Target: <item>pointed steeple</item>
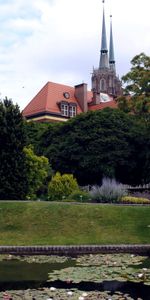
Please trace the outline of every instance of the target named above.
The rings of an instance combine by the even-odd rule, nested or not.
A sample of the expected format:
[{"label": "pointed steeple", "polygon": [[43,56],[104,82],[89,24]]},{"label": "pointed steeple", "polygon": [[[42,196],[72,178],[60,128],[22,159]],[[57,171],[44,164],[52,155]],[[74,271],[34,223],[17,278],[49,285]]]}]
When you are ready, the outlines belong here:
[{"label": "pointed steeple", "polygon": [[111,15],[110,26],[110,41],[109,50],[109,54],[108,56],[107,41],[106,29],[105,20],[105,8],[104,6],[105,0],[102,0],[103,4],[102,28],[101,44],[100,57],[99,68],[95,69],[93,69],[92,78],[91,77],[92,81],[93,103],[98,105],[101,101],[101,94],[104,93],[110,95],[112,96],[110,97],[116,97],[120,95],[122,95],[121,82],[119,79],[116,75],[115,62],[114,51],[113,38],[112,21],[112,17]]},{"label": "pointed steeple", "polygon": [[[102,29],[101,45],[101,49],[99,69],[104,69],[109,68],[108,57],[107,41],[106,32],[105,18],[105,14],[104,5],[103,6],[103,14]],[[105,3],[105,0],[102,0],[103,4]]]},{"label": "pointed steeple", "polygon": [[115,64],[114,49],[113,38],[112,23],[112,15],[110,15],[110,38],[109,53],[109,63],[110,69],[116,72]]},{"label": "pointed steeple", "polygon": [[[107,45],[106,30],[105,18],[105,14],[104,5],[103,8],[103,17],[102,26],[102,30],[101,45],[101,51],[109,51],[107,49]],[[104,1],[103,2],[104,4]]]}]

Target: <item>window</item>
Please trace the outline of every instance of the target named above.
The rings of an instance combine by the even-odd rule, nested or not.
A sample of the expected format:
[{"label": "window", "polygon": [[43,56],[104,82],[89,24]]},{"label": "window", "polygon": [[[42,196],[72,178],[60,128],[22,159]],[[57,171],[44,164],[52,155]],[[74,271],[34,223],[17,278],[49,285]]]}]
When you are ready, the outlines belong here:
[{"label": "window", "polygon": [[101,79],[100,82],[100,89],[101,91],[105,91],[106,89],[106,83],[105,79]]},{"label": "window", "polygon": [[62,115],[66,117],[72,117],[76,116],[77,112],[77,108],[75,103],[70,103],[66,101],[62,101],[61,103],[60,101],[60,107]]},{"label": "window", "polygon": [[69,108],[68,104],[61,104],[61,111],[63,116],[69,116]]},{"label": "window", "polygon": [[113,82],[112,77],[109,77],[109,87],[112,87],[113,86]]},{"label": "window", "polygon": [[72,117],[76,116],[76,106],[72,106],[72,104],[69,108],[69,116]]}]

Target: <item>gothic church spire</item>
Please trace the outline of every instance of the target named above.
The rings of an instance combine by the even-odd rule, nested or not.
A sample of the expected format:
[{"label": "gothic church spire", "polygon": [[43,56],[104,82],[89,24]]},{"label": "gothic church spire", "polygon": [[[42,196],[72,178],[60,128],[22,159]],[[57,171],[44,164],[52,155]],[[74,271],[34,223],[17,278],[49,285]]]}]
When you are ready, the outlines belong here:
[{"label": "gothic church spire", "polygon": [[[107,41],[106,32],[105,18],[105,14],[104,5],[103,6],[103,14],[102,29],[101,45],[101,49],[99,69],[105,69],[109,68],[108,57]],[[103,0],[103,5],[105,2],[105,0]]]},{"label": "gothic church spire", "polygon": [[92,76],[92,81],[93,103],[95,104],[99,104],[99,103],[104,101],[102,97],[103,97],[102,94],[105,94],[109,97],[106,97],[107,101],[110,101],[107,99],[113,99],[108,96],[114,97],[114,98],[122,94],[121,82],[117,76],[116,75],[115,63],[114,50],[113,39],[112,22],[112,18],[111,16],[110,29],[110,41],[109,50],[109,54],[108,56],[107,41],[106,29],[105,20],[105,8],[104,6],[105,0],[103,0],[103,7],[102,28],[101,46],[100,55],[100,59],[99,66],[97,69],[93,69]]},{"label": "gothic church spire", "polygon": [[110,69],[114,71],[115,72],[116,72],[115,63],[114,48],[113,38],[112,23],[112,15],[110,15],[110,38],[109,53],[109,63]]}]

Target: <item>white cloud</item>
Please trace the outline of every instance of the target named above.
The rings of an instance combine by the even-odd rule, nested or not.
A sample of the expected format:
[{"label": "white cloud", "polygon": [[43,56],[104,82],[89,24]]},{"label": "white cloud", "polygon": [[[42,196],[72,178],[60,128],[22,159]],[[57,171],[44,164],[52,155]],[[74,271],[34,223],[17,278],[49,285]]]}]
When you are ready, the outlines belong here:
[{"label": "white cloud", "polygon": [[[16,102],[23,108],[47,81],[54,81],[72,85],[77,84],[83,81],[90,85],[90,81],[92,66],[98,67],[101,36],[102,10],[102,3],[98,0],[9,0],[5,1],[0,1],[0,68],[0,89],[1,97],[7,96],[12,98]],[[143,51],[149,55],[149,47],[150,41],[149,34],[150,30],[149,19],[149,12],[150,6],[149,1],[143,0],[142,4],[134,1],[128,1],[112,0],[110,10],[110,0],[106,2],[105,8],[107,28],[107,34],[109,38],[109,14],[113,13],[113,25],[115,52],[118,72],[121,76],[129,70],[130,66],[130,61],[133,56]]]}]

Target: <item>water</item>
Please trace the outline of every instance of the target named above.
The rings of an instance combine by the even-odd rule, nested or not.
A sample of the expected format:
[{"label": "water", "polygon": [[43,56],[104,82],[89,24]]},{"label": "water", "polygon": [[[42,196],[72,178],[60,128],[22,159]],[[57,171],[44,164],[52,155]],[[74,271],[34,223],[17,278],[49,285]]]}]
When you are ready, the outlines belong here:
[{"label": "water", "polygon": [[58,270],[69,267],[75,265],[75,261],[74,261],[70,259],[63,263],[29,263],[25,261],[13,260],[0,261],[0,284],[3,282],[16,282],[35,281],[35,282],[46,281],[48,278],[48,273],[49,273],[54,270]]},{"label": "water", "polygon": [[[53,286],[57,288],[66,289],[71,289],[75,288],[82,291],[109,291],[113,294],[114,292],[119,291],[125,294],[129,294],[135,300],[139,297],[145,300],[150,300],[150,286],[147,286],[142,283],[128,282],[120,282],[115,280],[111,281],[104,281],[101,283],[89,282],[83,281],[79,283],[75,283],[71,282],[69,283],[59,280],[55,281],[47,282],[48,274],[54,270],[60,270],[69,267],[75,267],[75,260],[70,259],[65,262],[61,263],[28,263],[24,261],[13,260],[5,261],[0,261],[0,291],[11,290],[20,290],[36,288],[43,287],[48,287]],[[150,267],[150,258],[148,258],[144,261],[142,266],[146,267]]]}]

